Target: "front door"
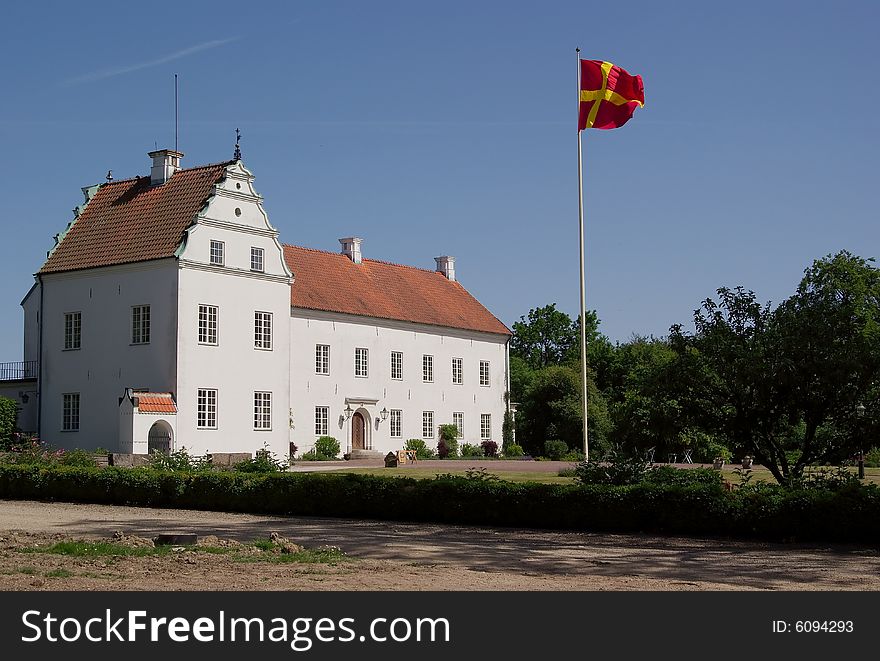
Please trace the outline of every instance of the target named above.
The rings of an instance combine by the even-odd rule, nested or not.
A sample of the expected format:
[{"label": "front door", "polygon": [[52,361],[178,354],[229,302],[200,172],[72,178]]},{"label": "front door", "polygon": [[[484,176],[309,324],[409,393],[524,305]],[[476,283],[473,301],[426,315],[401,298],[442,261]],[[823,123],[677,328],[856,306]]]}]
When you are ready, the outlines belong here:
[{"label": "front door", "polygon": [[355,412],[352,417],[352,449],[365,449],[365,421],[361,413]]}]

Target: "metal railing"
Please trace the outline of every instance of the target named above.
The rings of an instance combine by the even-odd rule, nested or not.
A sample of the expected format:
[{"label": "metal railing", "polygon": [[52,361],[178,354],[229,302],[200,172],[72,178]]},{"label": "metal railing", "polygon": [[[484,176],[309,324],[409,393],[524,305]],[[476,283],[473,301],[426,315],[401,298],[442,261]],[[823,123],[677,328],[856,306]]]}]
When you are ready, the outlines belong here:
[{"label": "metal railing", "polygon": [[20,361],[18,362],[8,362],[0,363],[0,381],[9,381],[38,378],[39,369],[38,365],[39,361]]}]

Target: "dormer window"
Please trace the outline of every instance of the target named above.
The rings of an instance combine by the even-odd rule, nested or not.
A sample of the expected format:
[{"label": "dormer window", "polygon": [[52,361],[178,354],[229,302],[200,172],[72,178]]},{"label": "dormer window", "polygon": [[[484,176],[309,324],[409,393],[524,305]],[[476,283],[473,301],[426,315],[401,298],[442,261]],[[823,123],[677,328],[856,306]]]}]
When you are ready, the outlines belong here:
[{"label": "dormer window", "polygon": [[210,265],[224,266],[224,250],[225,246],[224,242],[220,241],[211,240],[210,245]]}]

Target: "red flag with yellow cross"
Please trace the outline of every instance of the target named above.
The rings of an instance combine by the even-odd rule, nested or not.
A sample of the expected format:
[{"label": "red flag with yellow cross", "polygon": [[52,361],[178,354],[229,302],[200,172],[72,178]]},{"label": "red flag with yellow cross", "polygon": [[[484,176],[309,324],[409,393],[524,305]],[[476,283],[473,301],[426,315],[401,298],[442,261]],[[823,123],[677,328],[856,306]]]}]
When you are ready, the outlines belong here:
[{"label": "red flag with yellow cross", "polygon": [[580,59],[580,102],[578,131],[586,129],[609,129],[621,127],[631,118],[636,107],[644,107],[644,89],[641,76],[637,75],[633,76],[620,67],[604,61]]}]

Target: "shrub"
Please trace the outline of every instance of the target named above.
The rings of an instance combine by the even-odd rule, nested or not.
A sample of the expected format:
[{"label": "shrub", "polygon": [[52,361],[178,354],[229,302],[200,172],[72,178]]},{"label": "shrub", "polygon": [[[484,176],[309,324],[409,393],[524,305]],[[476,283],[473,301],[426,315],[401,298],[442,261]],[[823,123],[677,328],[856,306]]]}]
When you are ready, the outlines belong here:
[{"label": "shrub", "polygon": [[498,444],[494,441],[488,440],[480,443],[484,456],[487,457],[494,458],[498,456]]},{"label": "shrub", "polygon": [[566,484],[515,483],[494,479],[478,470],[465,477],[444,475],[433,480],[353,474],[317,473],[250,474],[231,471],[208,471],[189,474],[141,469],[2,464],[0,468],[0,499],[32,499],[193,509],[287,516],[315,516],[451,523],[470,525],[535,527],[596,531],[733,536],[880,544],[880,489],[873,485],[849,485],[837,490],[789,488],[768,484],[759,489],[738,489],[731,492],[706,484],[679,485],[646,482],[625,486]]},{"label": "shrub", "polygon": [[406,450],[416,451],[416,458],[422,460],[427,459],[432,459],[434,456],[434,451],[426,445],[423,439],[413,438],[407,440],[404,446]]},{"label": "shrub", "polygon": [[723,487],[723,479],[720,472],[709,468],[697,468],[693,469],[677,468],[673,466],[655,465],[644,473],[644,482],[659,485],[691,486],[698,485]]},{"label": "shrub", "polygon": [[87,467],[96,465],[96,453],[80,449],[73,449],[75,450],[66,451],[59,455],[58,460],[59,464],[67,466],[83,466]]},{"label": "shrub", "polygon": [[615,453],[610,455],[610,461],[602,463],[592,458],[590,460],[579,463],[575,468],[575,479],[585,485],[634,485],[644,481],[648,468],[646,462],[638,456]]},{"label": "shrub", "polygon": [[148,463],[149,467],[158,470],[177,472],[195,472],[210,469],[211,465],[206,456],[200,456],[190,455],[185,446],[167,454],[157,451],[152,452],[148,458]]},{"label": "shrub", "polygon": [[[446,456],[452,458],[458,457],[458,427],[453,424],[443,424],[439,426],[440,442],[444,443],[447,449]],[[440,453],[440,446],[438,442],[438,456]]]},{"label": "shrub", "polygon": [[506,410],[503,417],[502,428],[502,452],[506,451],[507,448],[514,443],[514,418],[513,414],[510,410]]},{"label": "shrub", "polygon": [[551,460],[561,460],[569,451],[566,442],[559,440],[547,440],[544,445],[544,455]]},{"label": "shrub", "polygon": [[515,444],[510,444],[503,452],[503,456],[507,458],[511,458],[520,457],[524,456],[524,451],[521,445]]},{"label": "shrub", "polygon": [[288,463],[278,459],[276,455],[264,443],[264,447],[256,452],[254,458],[246,460],[237,463],[232,467],[235,471],[247,473],[272,473],[283,472],[288,469]]},{"label": "shrub", "polygon": [[52,450],[49,445],[35,438],[30,438],[15,442],[9,447],[10,452],[4,457],[4,462],[12,464],[31,464],[46,465],[56,463],[59,457],[63,454],[64,450]]},{"label": "shrub", "polygon": [[872,467],[880,467],[880,447],[874,447],[865,453],[864,462],[865,460],[865,466]]},{"label": "shrub", "polygon": [[325,460],[332,460],[338,457],[340,450],[340,444],[334,437],[328,436],[321,436],[316,440],[314,451],[320,457]]},{"label": "shrub", "polygon": [[0,450],[5,450],[11,447],[13,440],[13,436],[16,426],[17,414],[18,408],[15,400],[4,397],[0,397]]},{"label": "shrub", "polygon": [[584,454],[579,450],[575,449],[567,452],[561,459],[565,461],[579,462],[584,461]]},{"label": "shrub", "polygon": [[474,457],[483,457],[484,455],[482,448],[480,446],[468,443],[461,444],[460,451],[461,457],[473,458]]},{"label": "shrub", "polygon": [[440,439],[437,445],[437,455],[439,459],[446,459],[450,454],[450,449],[447,443],[444,439]]}]

